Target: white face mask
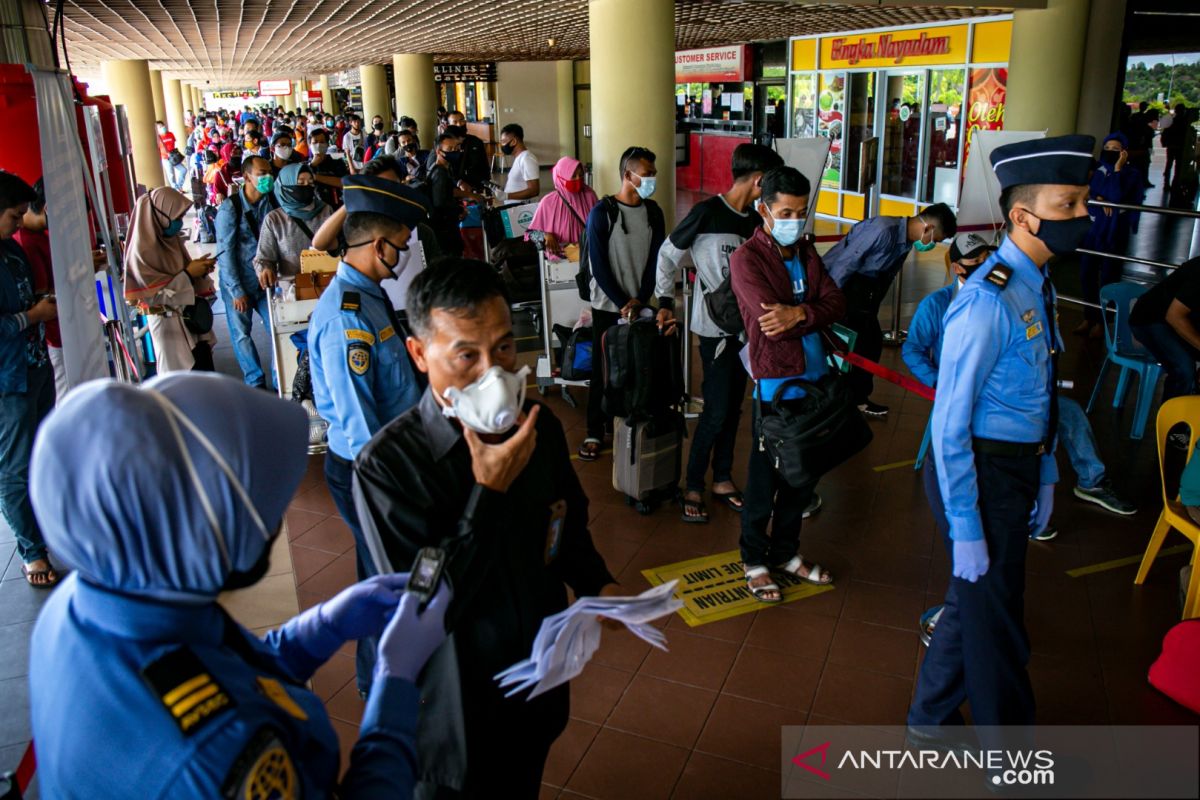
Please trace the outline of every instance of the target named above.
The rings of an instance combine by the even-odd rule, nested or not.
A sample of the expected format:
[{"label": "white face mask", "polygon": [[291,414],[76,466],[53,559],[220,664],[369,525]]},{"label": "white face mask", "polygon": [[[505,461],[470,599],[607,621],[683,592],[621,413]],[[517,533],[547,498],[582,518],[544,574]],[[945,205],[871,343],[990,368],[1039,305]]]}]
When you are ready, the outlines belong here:
[{"label": "white face mask", "polygon": [[475,382],[462,389],[448,387],[443,395],[450,404],[442,409],[445,416],[458,418],[463,425],[478,433],[501,434],[511,429],[516,423],[524,402],[526,390],[526,377],[530,371],[528,365],[513,373],[499,366],[494,366],[488,370]]},{"label": "white face mask", "polygon": [[319,155],[322,155],[326,154],[329,148],[329,143],[314,143],[313,148],[314,152]]},{"label": "white face mask", "polygon": [[285,160],[290,158],[293,152],[293,148],[288,146],[281,146],[283,145],[274,147],[274,153],[276,157],[282,160]]}]

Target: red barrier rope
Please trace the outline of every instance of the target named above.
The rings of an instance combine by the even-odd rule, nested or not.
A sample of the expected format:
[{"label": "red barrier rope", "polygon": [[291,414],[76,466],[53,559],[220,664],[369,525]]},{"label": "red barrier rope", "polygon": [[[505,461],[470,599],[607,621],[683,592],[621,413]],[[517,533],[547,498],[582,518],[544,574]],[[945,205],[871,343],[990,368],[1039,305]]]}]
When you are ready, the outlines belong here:
[{"label": "red barrier rope", "polygon": [[36,771],[36,758],[33,741],[30,741],[16,771],[15,776],[19,792],[24,795]]}]

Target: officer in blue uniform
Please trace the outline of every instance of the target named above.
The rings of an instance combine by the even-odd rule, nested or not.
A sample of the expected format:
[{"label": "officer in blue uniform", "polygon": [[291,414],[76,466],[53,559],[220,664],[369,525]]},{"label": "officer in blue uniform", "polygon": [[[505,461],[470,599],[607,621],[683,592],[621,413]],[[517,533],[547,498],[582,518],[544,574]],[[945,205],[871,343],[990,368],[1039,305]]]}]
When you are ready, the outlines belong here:
[{"label": "officer in blue uniform", "polygon": [[967,281],[947,309],[931,434],[938,479],[952,546],[953,574],[937,630],[924,660],[908,718],[909,738],[921,743],[947,735],[939,726],[962,724],[961,703],[968,700],[976,726],[1029,725],[1035,721],[1034,697],[1026,668],[1030,650],[1023,619],[1025,558],[1031,522],[1040,529],[1050,517],[1057,474],[1053,453],[1056,424],[1056,362],[1061,343],[1056,323],[1055,296],[1046,265],[1052,256],[1073,252],[1088,230],[1087,185],[1094,141],[1091,136],[1064,136],[1016,143],[995,149],[990,158],[1002,188],[1000,203],[1008,233],[1002,244]]},{"label": "officer in blue uniform", "polygon": [[[138,386],[99,380],[76,389],[42,427],[33,455],[30,493],[47,542],[74,571],[44,605],[33,632],[30,665],[31,713],[41,795],[54,798],[330,798],[409,798],[415,775],[416,676],[445,635],[442,618],[450,593],[444,586],[420,615],[403,575],[381,576],[354,586],[259,639],[231,619],[216,601],[220,591],[250,586],[266,573],[272,543],[305,468],[308,422],[301,408],[217,374],[178,373]],[[378,667],[349,769],[339,785],[339,743],[320,699],[303,685],[349,638],[381,634]]]},{"label": "officer in blue uniform", "polygon": [[[407,354],[404,330],[380,282],[395,278],[394,269],[416,225],[426,219],[428,207],[422,194],[394,181],[372,176],[349,176],[342,182],[347,215],[342,229],[347,245],[335,278],[325,290],[311,316],[308,332],[311,372],[316,410],[329,424],[325,474],[331,497],[355,538],[358,579],[366,578],[371,562],[363,540],[351,491],[353,459],[379,429],[416,404],[422,391]],[[358,689],[365,693],[370,684],[371,641],[358,645]]]}]

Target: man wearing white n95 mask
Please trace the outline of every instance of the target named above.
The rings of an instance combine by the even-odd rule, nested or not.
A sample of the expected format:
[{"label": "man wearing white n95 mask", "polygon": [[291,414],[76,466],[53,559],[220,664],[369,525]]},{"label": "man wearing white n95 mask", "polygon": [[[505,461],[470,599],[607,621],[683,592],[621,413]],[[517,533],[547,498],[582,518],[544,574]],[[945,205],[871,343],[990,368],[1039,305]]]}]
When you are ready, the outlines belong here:
[{"label": "man wearing white n95 mask", "polygon": [[569,691],[565,685],[531,700],[504,697],[492,676],[528,655],[542,619],[567,607],[567,585],[579,596],[617,594],[618,589],[588,533],[588,502],[572,467],[563,428],[547,407],[523,399],[526,380],[517,370],[517,355],[509,304],[496,271],[481,262],[451,258],[418,275],[408,292],[409,352],[418,369],[428,374],[429,386],[417,405],[380,430],[360,453],[355,464],[355,499],[364,535],[379,572],[407,570],[422,547],[438,547],[446,552],[444,575],[456,594],[446,616],[450,638],[435,654],[418,682],[422,697],[417,740],[420,779],[416,797],[537,797],[547,750],[567,724]]}]

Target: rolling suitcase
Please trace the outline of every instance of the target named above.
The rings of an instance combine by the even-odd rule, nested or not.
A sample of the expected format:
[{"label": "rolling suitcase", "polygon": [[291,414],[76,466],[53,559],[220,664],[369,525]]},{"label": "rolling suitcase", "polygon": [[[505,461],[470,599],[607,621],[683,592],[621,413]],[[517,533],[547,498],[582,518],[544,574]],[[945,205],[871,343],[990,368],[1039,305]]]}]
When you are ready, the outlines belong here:
[{"label": "rolling suitcase", "polygon": [[633,420],[616,417],[613,441],[613,484],[615,489],[626,496],[626,502],[642,514],[649,514],[664,500],[673,501],[678,497],[682,465],[682,443],[685,431],[683,415],[676,411],[667,411],[647,420]]}]

